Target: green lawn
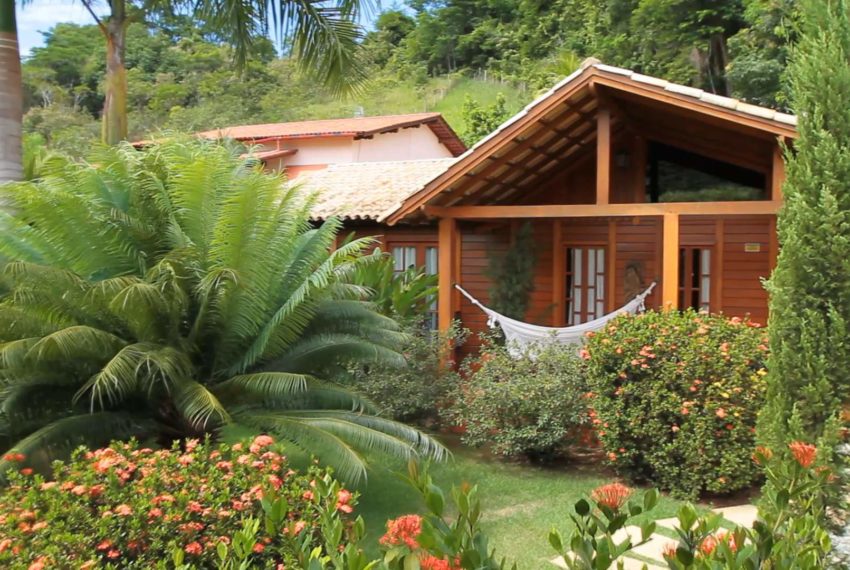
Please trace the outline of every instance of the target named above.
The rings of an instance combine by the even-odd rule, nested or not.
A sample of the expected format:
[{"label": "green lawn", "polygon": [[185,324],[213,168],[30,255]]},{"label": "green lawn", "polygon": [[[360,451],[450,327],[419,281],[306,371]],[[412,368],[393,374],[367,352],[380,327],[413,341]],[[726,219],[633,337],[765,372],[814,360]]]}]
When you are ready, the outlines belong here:
[{"label": "green lawn", "polygon": [[[545,469],[523,465],[510,464],[488,458],[472,450],[456,448],[452,459],[447,463],[434,466],[432,471],[437,483],[448,489],[453,484],[468,482],[479,486],[483,512],[483,525],[499,555],[516,561],[521,570],[555,568],[547,562],[555,555],[548,543],[548,532],[553,526],[565,531],[569,529],[567,513],[577,499],[586,496],[594,488],[611,480],[592,472],[576,469]],[[377,539],[383,534],[385,521],[405,513],[418,512],[423,508],[414,491],[387,467],[374,466],[361,496],[358,511],[367,522],[366,547],[370,554],[377,555]],[[654,518],[662,518],[674,515],[678,502],[663,497],[653,514]],[[406,466],[399,464],[394,469],[404,471]]]}]

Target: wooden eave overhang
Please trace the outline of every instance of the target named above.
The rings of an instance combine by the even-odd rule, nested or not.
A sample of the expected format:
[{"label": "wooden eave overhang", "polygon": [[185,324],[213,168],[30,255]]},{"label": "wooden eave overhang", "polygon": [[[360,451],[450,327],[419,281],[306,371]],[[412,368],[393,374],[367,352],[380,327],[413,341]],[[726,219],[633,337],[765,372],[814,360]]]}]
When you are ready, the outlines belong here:
[{"label": "wooden eave overhang", "polygon": [[381,220],[390,225],[417,215],[438,215],[442,208],[458,205],[493,205],[516,196],[531,186],[595,153],[596,117],[601,101],[610,102],[616,97],[611,116],[613,133],[626,127],[630,105],[653,104],[672,114],[680,114],[736,132],[753,140],[796,139],[796,117],[740,101],[602,64],[591,64],[573,73],[506,122],[490,135],[468,150],[450,167],[408,198],[395,210],[385,213]]}]

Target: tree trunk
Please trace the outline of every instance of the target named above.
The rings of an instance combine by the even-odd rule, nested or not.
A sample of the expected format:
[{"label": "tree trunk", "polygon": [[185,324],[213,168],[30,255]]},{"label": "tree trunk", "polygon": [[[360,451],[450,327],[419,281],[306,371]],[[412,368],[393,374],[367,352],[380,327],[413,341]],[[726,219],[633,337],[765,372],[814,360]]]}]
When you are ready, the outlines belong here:
[{"label": "tree trunk", "polygon": [[128,129],[127,110],[127,75],[125,66],[126,14],[125,0],[112,0],[111,4],[112,10],[111,17],[102,27],[107,42],[106,59],[105,100],[102,119],[102,141],[107,144],[115,144],[127,138]]},{"label": "tree trunk", "polygon": [[22,152],[21,148],[22,126],[22,85],[20,55],[16,31],[15,0],[0,0],[0,183],[22,179]]}]

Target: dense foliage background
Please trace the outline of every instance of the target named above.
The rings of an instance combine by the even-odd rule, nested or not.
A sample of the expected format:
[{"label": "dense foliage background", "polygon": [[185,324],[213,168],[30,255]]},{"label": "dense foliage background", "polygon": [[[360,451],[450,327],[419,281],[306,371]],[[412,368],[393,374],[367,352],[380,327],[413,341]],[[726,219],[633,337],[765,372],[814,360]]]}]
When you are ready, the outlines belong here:
[{"label": "dense foliage background", "polygon": [[[270,41],[257,41],[245,70],[234,67],[232,50],[203,22],[177,16],[146,23],[138,16],[128,29],[127,56],[131,140],[160,129],[199,130],[243,123],[276,122],[312,118],[432,111],[442,111],[457,130],[471,143],[494,126],[481,124],[482,113],[497,123],[532,99],[538,92],[574,70],[584,58],[594,56],[608,63],[767,105],[786,107],[787,100],[784,76],[787,47],[792,38],[797,9],[791,0],[524,0],[407,0],[405,5],[378,14],[363,44],[371,81],[361,93],[342,101],[298,72],[292,61],[279,55]],[[103,106],[104,46],[97,27],[61,24],[46,33],[46,46],[34,50],[24,63],[26,133],[35,133],[57,147],[77,153],[99,133],[98,117]]]}]

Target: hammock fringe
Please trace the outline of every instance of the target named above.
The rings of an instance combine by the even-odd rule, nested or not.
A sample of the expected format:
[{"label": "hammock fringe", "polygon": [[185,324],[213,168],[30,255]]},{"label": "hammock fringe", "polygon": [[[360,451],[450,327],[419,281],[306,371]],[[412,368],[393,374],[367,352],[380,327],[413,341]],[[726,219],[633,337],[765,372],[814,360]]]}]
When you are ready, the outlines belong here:
[{"label": "hammock fringe", "polygon": [[657,283],[652,282],[647,289],[630,301],[615,311],[583,324],[562,328],[538,326],[512,319],[495,311],[484,305],[458,284],[453,285],[456,289],[488,316],[488,324],[490,328],[500,327],[505,336],[509,353],[516,358],[525,355],[533,355],[533,347],[554,343],[565,345],[573,345],[580,347],[583,343],[587,333],[601,330],[611,320],[623,313],[634,314],[645,310],[645,299],[653,290]]}]

